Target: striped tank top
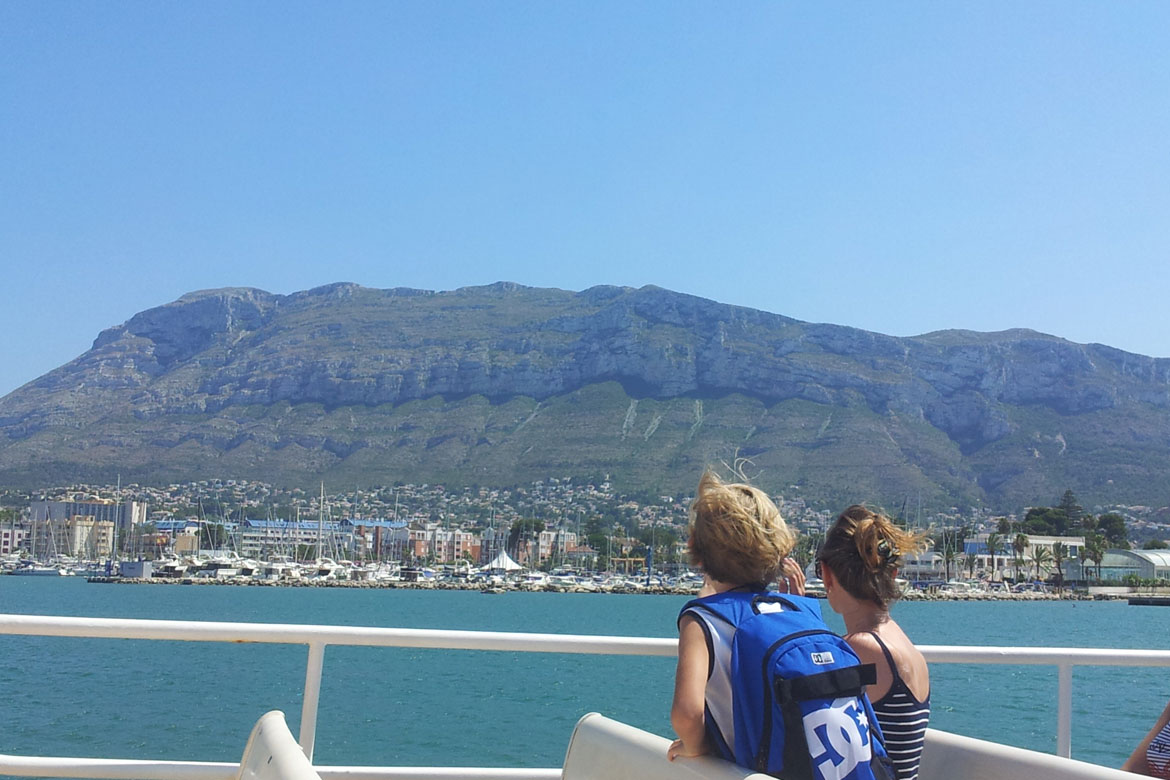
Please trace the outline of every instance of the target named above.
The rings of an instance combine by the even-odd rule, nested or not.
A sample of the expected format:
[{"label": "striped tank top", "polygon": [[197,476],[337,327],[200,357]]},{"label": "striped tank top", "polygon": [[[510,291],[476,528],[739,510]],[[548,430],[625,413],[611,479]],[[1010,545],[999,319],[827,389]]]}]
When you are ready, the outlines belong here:
[{"label": "striped tank top", "polygon": [[1147,767],[1150,776],[1157,778],[1170,778],[1170,723],[1166,723],[1150,743],[1146,751]]},{"label": "striped tank top", "polygon": [[875,632],[869,632],[879,644],[890,667],[893,679],[890,689],[881,699],[871,703],[883,735],[885,746],[897,774],[897,780],[916,780],[930,714],[930,701],[929,692],[923,701],[917,700],[901,677],[892,655],[885,644]]}]

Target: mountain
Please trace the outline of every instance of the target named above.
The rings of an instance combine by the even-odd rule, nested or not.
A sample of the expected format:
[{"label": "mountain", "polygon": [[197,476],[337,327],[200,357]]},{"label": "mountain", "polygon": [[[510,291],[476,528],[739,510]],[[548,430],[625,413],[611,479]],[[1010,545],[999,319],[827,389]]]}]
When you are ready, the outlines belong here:
[{"label": "mountain", "polygon": [[814,324],[655,288],[597,287],[578,292],[500,284],[441,292],[337,284],[284,296],[241,287],[191,293],[101,333],[87,353],[0,399],[0,484],[24,486],[115,478],[155,483],[218,476],[262,479],[276,483],[392,484],[396,481],[505,485],[553,476],[609,476],[622,488],[675,494],[691,491],[703,466],[748,457],[757,482],[771,491],[829,507],[850,501],[934,507],[980,505],[1002,511],[1055,500],[1069,487],[1087,504],[1170,503],[1170,359],[1155,359],[1024,330],[984,333],[951,330],[902,339],[831,324]]}]

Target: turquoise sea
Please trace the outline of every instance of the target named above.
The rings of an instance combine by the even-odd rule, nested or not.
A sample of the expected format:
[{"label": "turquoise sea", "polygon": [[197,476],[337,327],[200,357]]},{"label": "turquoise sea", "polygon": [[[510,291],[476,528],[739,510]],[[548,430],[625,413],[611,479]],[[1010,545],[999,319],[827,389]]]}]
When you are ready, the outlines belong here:
[{"label": "turquoise sea", "polygon": [[[673,669],[672,659],[431,650],[329,647],[326,652],[315,761],[322,764],[522,766],[559,766],[573,725],[582,714],[594,710],[667,736]],[[0,753],[237,761],[252,723],[266,710],[282,709],[297,733],[307,648],[290,646],[0,636]],[[656,636],[673,636],[682,597],[533,593],[481,594],[477,592],[89,584],[82,578],[29,578],[0,576],[0,612],[10,613]],[[918,602],[896,605],[895,618],[921,644],[1009,645],[1170,649],[1170,608],[1130,607],[1123,602]],[[1056,671],[1054,667],[939,665],[932,667],[933,727],[1046,751],[1055,750]],[[1073,757],[1118,766],[1158,715],[1170,694],[1166,669],[1088,667],[1074,670]],[[840,631],[840,620],[829,613],[829,624]]]}]

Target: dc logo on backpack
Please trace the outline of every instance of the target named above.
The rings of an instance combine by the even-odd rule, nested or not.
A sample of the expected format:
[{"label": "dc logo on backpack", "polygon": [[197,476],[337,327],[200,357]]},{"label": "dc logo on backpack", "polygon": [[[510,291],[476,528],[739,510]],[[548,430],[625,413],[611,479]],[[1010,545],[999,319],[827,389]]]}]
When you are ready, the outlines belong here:
[{"label": "dc logo on backpack", "polygon": [[877,680],[873,664],[862,665],[847,643],[828,629],[821,618],[819,604],[812,599],[775,593],[729,591],[688,602],[682,611],[700,618],[716,655],[708,691],[710,695],[721,653],[731,650],[726,681],[730,700],[727,707],[708,701],[709,716],[719,709],[725,722],[729,707],[733,723],[713,723],[712,739],[723,757],[747,768],[793,780],[889,780],[894,777],[873,712],[863,688]]},{"label": "dc logo on backpack", "polygon": [[859,707],[860,700],[856,697],[844,697],[833,700],[829,707],[819,708],[803,717],[803,728],[815,775],[830,780],[841,780],[849,776],[861,762],[870,762],[872,755],[868,733],[868,718]]}]

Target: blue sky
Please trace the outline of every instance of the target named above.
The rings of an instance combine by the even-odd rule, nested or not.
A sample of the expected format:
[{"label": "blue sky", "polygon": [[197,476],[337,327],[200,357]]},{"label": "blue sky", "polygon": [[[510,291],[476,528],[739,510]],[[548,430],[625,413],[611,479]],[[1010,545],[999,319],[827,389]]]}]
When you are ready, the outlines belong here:
[{"label": "blue sky", "polygon": [[6,290],[0,308],[0,395],[85,352],[99,331],[195,289],[248,285],[283,294],[336,281],[445,290],[501,280],[578,290],[597,284],[654,285],[801,318],[906,336],[950,327],[992,331],[1019,326],[1159,357],[1170,356],[1170,63],[1165,42],[1170,4],[1078,2],[712,3],[685,2],[68,2],[6,0],[0,7],[0,260]]}]

